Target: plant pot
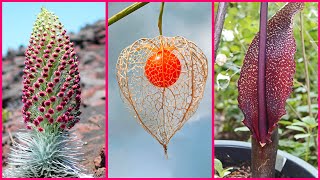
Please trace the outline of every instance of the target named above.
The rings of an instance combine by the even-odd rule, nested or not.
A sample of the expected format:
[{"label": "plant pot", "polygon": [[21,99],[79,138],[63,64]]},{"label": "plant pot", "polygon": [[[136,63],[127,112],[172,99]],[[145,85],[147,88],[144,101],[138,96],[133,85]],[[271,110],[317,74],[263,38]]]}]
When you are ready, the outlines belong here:
[{"label": "plant pot", "polygon": [[[294,178],[318,178],[318,170],[308,163],[303,160],[285,152],[278,149],[278,155],[276,165],[276,170],[280,171],[283,176]],[[215,158],[219,159],[223,164],[227,162],[233,161],[235,163],[239,163],[247,161],[251,162],[251,143],[238,141],[224,140],[215,140],[214,145],[215,143]]]}]

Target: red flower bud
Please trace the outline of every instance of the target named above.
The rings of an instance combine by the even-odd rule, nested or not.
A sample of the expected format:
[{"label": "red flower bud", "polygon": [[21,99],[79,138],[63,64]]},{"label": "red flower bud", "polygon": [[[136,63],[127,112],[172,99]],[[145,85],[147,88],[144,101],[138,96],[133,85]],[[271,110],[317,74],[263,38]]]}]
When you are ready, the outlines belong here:
[{"label": "red flower bud", "polygon": [[39,78],[38,81],[39,83],[43,83],[44,81],[44,79],[43,78]]},{"label": "red flower bud", "polygon": [[59,77],[55,77],[54,80],[55,83],[58,83],[60,81]]},{"label": "red flower bud", "polygon": [[38,126],[39,125],[39,121],[38,120],[34,120],[34,122],[33,122],[35,126]]},{"label": "red flower bud", "polygon": [[38,129],[39,132],[42,132],[44,129],[40,127]]},{"label": "red flower bud", "polygon": [[58,53],[54,53],[51,55],[55,58],[58,57]]},{"label": "red flower bud", "polygon": [[56,97],[52,96],[51,98],[50,96],[50,101],[53,102],[57,101],[56,100]]},{"label": "red flower bud", "polygon": [[40,116],[36,119],[40,122],[41,122],[45,119],[41,116]]},{"label": "red flower bud", "polygon": [[63,97],[64,96],[64,92],[59,92],[58,95],[58,97]]},{"label": "red flower bud", "polygon": [[54,72],[55,76],[60,76],[62,74],[58,71],[56,71]]},{"label": "red flower bud", "polygon": [[46,111],[45,110],[45,108],[43,107],[39,107],[39,111],[42,112]]},{"label": "red flower bud", "polygon": [[45,118],[49,119],[50,117],[51,119],[51,115],[48,113],[46,113],[45,116]]},{"label": "red flower bud", "polygon": [[65,123],[64,125],[63,123],[60,127],[61,129],[65,129],[66,127]]},{"label": "red flower bud", "polygon": [[35,95],[34,97],[33,95],[33,100],[36,101],[38,101],[38,97]]},{"label": "red flower bud", "polygon": [[49,81],[48,86],[52,88],[54,85],[51,81],[50,83]]},{"label": "red flower bud", "polygon": [[49,58],[49,54],[45,54],[44,53],[43,58]]},{"label": "red flower bud", "polygon": [[64,108],[60,105],[58,105],[56,108],[56,110],[60,111]]},{"label": "red flower bud", "polygon": [[53,108],[50,108],[48,111],[49,114],[54,114],[54,112]]},{"label": "red flower bud", "polygon": [[46,106],[50,106],[51,102],[49,101],[45,101],[44,104]]},{"label": "red flower bud", "polygon": [[54,119],[53,118],[49,118],[48,120],[51,125],[54,121]]},{"label": "red flower bud", "polygon": [[39,96],[43,97],[44,95],[45,97],[45,92],[41,91],[40,93],[39,91]]}]

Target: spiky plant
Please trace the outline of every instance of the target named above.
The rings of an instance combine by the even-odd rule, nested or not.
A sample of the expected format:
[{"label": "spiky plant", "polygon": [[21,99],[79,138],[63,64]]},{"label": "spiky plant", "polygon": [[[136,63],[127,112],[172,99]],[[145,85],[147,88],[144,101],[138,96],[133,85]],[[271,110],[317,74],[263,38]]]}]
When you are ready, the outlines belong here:
[{"label": "spiky plant", "polygon": [[24,122],[28,131],[17,134],[17,139],[12,148],[9,157],[9,169],[5,172],[5,176],[10,177],[80,177],[81,168],[79,162],[81,142],[71,135],[68,130],[72,128],[80,119],[81,112],[79,111],[81,98],[80,79],[78,68],[79,63],[74,49],[74,45],[70,40],[57,16],[47,10],[43,7],[34,25],[30,40],[30,43],[25,53],[26,58],[23,79],[23,92],[22,101],[24,105],[22,110]]},{"label": "spiky plant", "polygon": [[79,153],[79,149],[81,146],[81,144],[75,136],[71,136],[66,132],[54,133],[46,132],[33,131],[29,132],[25,132],[17,133],[17,138],[19,141],[18,143],[14,143],[11,153],[9,157],[10,165],[15,167],[6,171],[5,175],[8,177],[28,178],[37,177],[78,177],[81,173],[82,169],[78,164],[81,153]]}]

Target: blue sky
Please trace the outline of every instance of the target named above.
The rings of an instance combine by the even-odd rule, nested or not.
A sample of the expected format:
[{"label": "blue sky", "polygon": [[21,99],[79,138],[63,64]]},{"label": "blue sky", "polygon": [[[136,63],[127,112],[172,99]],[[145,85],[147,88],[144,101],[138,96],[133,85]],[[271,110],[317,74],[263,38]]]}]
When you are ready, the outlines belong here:
[{"label": "blue sky", "polygon": [[[171,37],[174,36],[182,36],[195,43],[204,53],[208,60],[209,72],[204,97],[201,102],[197,111],[184,126],[184,127],[175,134],[168,145],[168,153],[169,159],[166,161],[162,146],[149,134],[139,125],[130,112],[127,105],[123,102],[120,96],[120,92],[116,78],[116,63],[121,50],[132,44],[135,41],[141,38],[152,38],[159,35],[157,24],[159,12],[160,3],[150,3],[109,27],[108,41],[109,45],[108,73],[109,111],[108,115],[109,119],[108,123],[109,127],[108,172],[110,177],[200,177],[207,178],[212,176],[212,119],[211,115],[212,111],[212,97],[211,93],[212,75],[212,60],[211,56],[212,50],[212,25],[211,21],[212,13],[212,3],[165,3],[163,18],[163,35]],[[118,12],[132,3],[109,3],[108,16],[110,17]]]},{"label": "blue sky", "polygon": [[50,3],[40,2],[34,3],[26,2],[28,3],[14,2],[4,2],[3,5],[3,10],[2,14],[3,20],[2,24],[3,30],[3,45],[2,54],[5,55],[9,47],[16,49],[21,45],[27,45],[31,34],[33,23],[35,22],[37,15],[40,11],[41,7],[46,7],[50,11],[54,12],[58,16],[60,20],[64,25],[68,32],[78,32],[82,26],[83,27],[87,24],[91,24],[98,20],[105,19],[105,3],[91,2],[93,3]]}]

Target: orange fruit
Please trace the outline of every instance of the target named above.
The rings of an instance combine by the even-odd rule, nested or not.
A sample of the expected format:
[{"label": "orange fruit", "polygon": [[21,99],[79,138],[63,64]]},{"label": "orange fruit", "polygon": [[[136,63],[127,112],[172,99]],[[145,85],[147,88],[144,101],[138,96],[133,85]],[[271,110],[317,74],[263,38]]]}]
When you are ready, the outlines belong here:
[{"label": "orange fruit", "polygon": [[145,67],[145,74],[147,78],[154,86],[161,87],[168,87],[174,84],[178,79],[181,73],[181,66],[180,61],[171,51],[163,49],[161,49],[147,60]]}]

